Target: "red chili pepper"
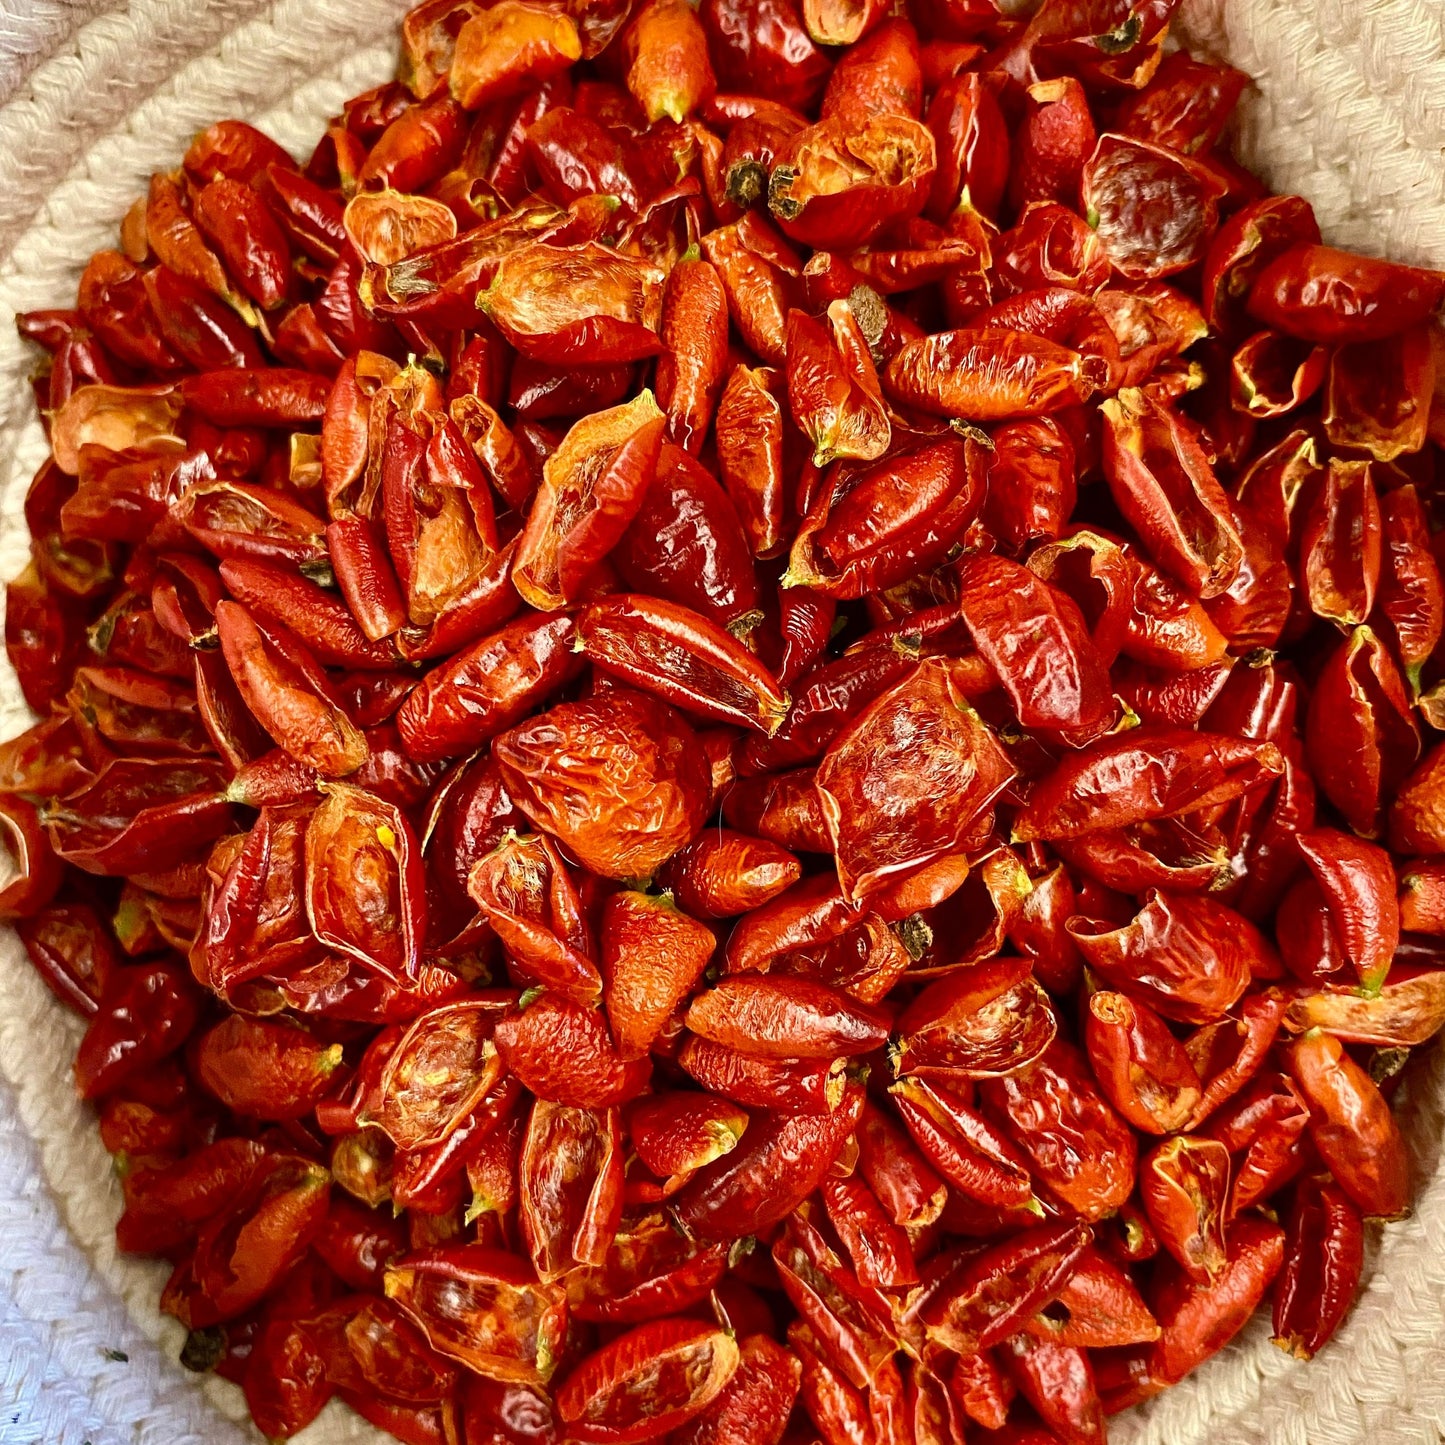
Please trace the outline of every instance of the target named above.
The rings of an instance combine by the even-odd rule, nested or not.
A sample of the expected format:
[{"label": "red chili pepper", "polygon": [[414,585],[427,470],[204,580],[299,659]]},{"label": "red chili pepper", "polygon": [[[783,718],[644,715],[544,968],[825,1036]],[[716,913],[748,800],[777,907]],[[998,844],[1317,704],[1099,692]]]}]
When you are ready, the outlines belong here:
[{"label": "red chili pepper", "polygon": [[1248,299],[1249,313],[1265,324],[1301,339],[1325,343],[1375,341],[1389,337],[1430,316],[1445,293],[1445,275],[1354,255],[1316,244],[1296,244],[1276,257],[1254,277]]},{"label": "red chili pepper", "polygon": [[66,1005],[84,1016],[95,1016],[120,960],[95,911],[86,904],[58,904],[43,908],[17,923],[17,931],[32,963],[51,991]]},{"label": "red chili pepper", "polygon": [[83,1098],[98,1099],[183,1046],[199,1018],[199,1001],[190,980],[171,964],[156,961],[117,969],[107,984],[76,1055],[74,1074]]},{"label": "red chili pepper", "polygon": [[[1098,741],[1059,764],[1055,770],[1035,784],[1028,803],[1014,820],[1015,841],[1046,837],[1070,837],[1150,819],[1169,817],[1225,802],[1278,777],[1285,765],[1275,745],[1159,727],[1146,727]],[[1117,790],[1115,778],[1128,776],[1131,786]]]},{"label": "red chili pepper", "polygon": [[1120,993],[1101,991],[1090,996],[1083,1038],[1097,1082],[1109,1101],[1132,1126],[1146,1133],[1169,1134],[1187,1124],[1203,1097],[1198,1073],[1185,1050],[1149,1005]]},{"label": "red chili pepper", "polygon": [[1442,274],[1332,252],[1300,198],[1269,197],[1221,146],[1244,76],[1167,47],[1169,8],[1046,2],[1010,21],[988,0],[916,0],[905,15],[870,0],[423,1],[402,23],[401,74],[344,103],[303,166],[242,122],[212,126],[131,210],[66,307],[21,315],[52,451],[24,498],[33,564],[8,591],[6,650],[43,721],[0,749],[0,805],[16,867],[0,902],[47,987],[88,1020],[76,1072],[123,1178],[120,1246],[170,1257],[163,1307],[209,1340],[267,1434],[302,1430],[333,1395],[405,1442],[674,1439],[681,1444],[953,1445],[969,1417],[1001,1442],[1102,1441],[1104,1415],[1173,1383],[1235,1334],[1274,1280],[1280,1341],[1309,1354],[1340,1324],[1359,1281],[1362,1218],[1404,1212],[1410,1170],[1389,1081],[1445,1021],[1445,745],[1421,759],[1420,722],[1445,723],[1440,560],[1428,496]]},{"label": "red chili pepper", "polygon": [[948,1184],[983,1203],[1004,1208],[1029,1207],[1033,1202],[1033,1188],[1027,1160],[1005,1135],[943,1085],[909,1075],[890,1088],[890,1093],[915,1143]]},{"label": "red chili pepper", "polygon": [[1136,1155],[1135,1137],[1096,1090],[1078,1053],[1056,1039],[1027,1072],[983,1081],[980,1093],[985,1106],[1000,1119],[1009,1135],[1030,1159],[1035,1174],[1051,1191],[1085,1218],[1100,1218],[1123,1202],[1132,1188]]},{"label": "red chili pepper", "polygon": [[1088,965],[1112,986],[1137,994],[1166,1018],[1203,1025],[1220,1019],[1258,975],[1278,974],[1273,949],[1260,931],[1225,906],[1198,895],[1163,893],[1150,889],[1141,910],[1122,929],[1082,917],[1070,921],[1069,931]]},{"label": "red chili pepper", "polygon": [[726,632],[687,608],[630,593],[590,604],[577,617],[578,650],[593,661],[594,665],[697,715],[720,722],[739,723],[767,734],[775,732],[787,709],[789,699],[769,673],[743,645]]},{"label": "red chili pepper", "polygon": [[1090,216],[1112,266],[1126,276],[1155,278],[1178,273],[1203,259],[1217,226],[1217,205],[1224,188],[1213,174],[1200,163],[1166,147],[1118,135],[1104,135],[1083,167],[1080,198],[1084,212]]},{"label": "red chili pepper", "polygon": [[558,1286],[537,1283],[524,1262],[512,1255],[480,1245],[463,1244],[407,1256],[387,1270],[384,1279],[385,1294],[424,1330],[433,1349],[491,1378],[530,1384],[544,1384],[556,1367],[565,1325],[565,1300]]},{"label": "red chili pepper", "polygon": [[1275,1283],[1273,1318],[1276,1344],[1297,1358],[1310,1359],[1332,1337],[1358,1293],[1363,1263],[1363,1220],[1345,1192],[1327,1176],[1312,1176],[1299,1184],[1286,1235],[1284,1265]]},{"label": "red chili pepper", "polygon": [[104,762],[90,781],[47,808],[43,815],[56,853],[65,861],[90,872],[110,876],[165,870],[187,861],[227,829],[233,814],[225,793],[227,768],[216,760],[115,758]]},{"label": "red chili pepper", "polygon": [[420,761],[459,755],[505,729],[574,674],[577,664],[572,648],[575,632],[570,618],[532,615],[470,645],[424,678],[400,709],[397,723],[407,750]]},{"label": "red chili pepper", "polygon": [[[1098,235],[1081,216],[1056,202],[1042,201],[1029,204],[1015,226],[1001,235],[989,248],[992,261],[991,275],[994,287],[1002,296],[1042,286],[1064,286],[1090,294],[1108,281],[1112,270]],[[973,305],[987,304],[987,288],[981,297],[973,297]]]},{"label": "red chili pepper", "polygon": [[981,510],[986,483],[984,453],[977,433],[910,447],[900,457],[886,457],[867,466],[839,464],[831,468],[796,532],[784,586],[803,586],[844,600],[883,590],[943,561],[958,533],[969,525]]},{"label": "red chili pepper", "polygon": [[925,1307],[923,1318],[929,1337],[944,1347],[966,1355],[992,1346],[1009,1337],[1020,1323],[1050,1301],[1091,1239],[1089,1226],[1080,1224],[1038,1225],[967,1260],[946,1282],[938,1296]]},{"label": "red chili pepper", "polygon": [[544,995],[501,1020],[496,1029],[496,1045],[507,1067],[537,1096],[577,1107],[601,1108],[620,1103],[642,1091],[651,1068],[647,1059],[625,1062],[616,1053],[601,1015],[585,1006]]},{"label": "red chili pepper", "polygon": [[736,1239],[750,1233],[758,1233],[787,1217],[820,1183],[856,1122],[862,1103],[861,1091],[850,1087],[838,1109],[826,1115],[770,1115],[751,1126],[736,1150],[702,1169],[676,1197],[677,1216],[687,1229],[704,1239]]},{"label": "red chili pepper", "polygon": [[[1096,1348],[1151,1342],[1159,1337],[1160,1328],[1125,1269],[1092,1246],[1084,1252],[1056,1298],[1061,1310],[1039,1313],[1027,1326],[1029,1336],[1076,1348]],[[1053,1316],[1065,1312],[1066,1316],[1061,1322]]]},{"label": "red chili pepper", "polygon": [[1289,1072],[1310,1105],[1310,1133],[1316,1148],[1344,1190],[1366,1215],[1394,1218],[1404,1214],[1409,1202],[1408,1160],[1402,1135],[1385,1099],[1366,1073],[1344,1051],[1339,1041],[1331,1035],[1310,1031],[1293,1044],[1288,1054]]},{"label": "red chili pepper", "polygon": [[1278,1033],[1288,1002],[1280,991],[1271,989],[1247,997],[1238,1008],[1239,1018],[1227,1018],[1198,1030],[1185,1040],[1185,1048],[1205,1090],[1189,1121],[1195,1127],[1238,1091],[1260,1070]]},{"label": "red chili pepper", "polygon": [[770,1059],[694,1036],[685,1036],[676,1062],[706,1088],[748,1107],[800,1114],[830,1114],[842,1102],[847,1081],[842,1056],[829,1060]]},{"label": "red chili pepper", "polygon": [[449,72],[452,96],[468,110],[476,110],[494,98],[515,95],[533,81],[542,81],[565,69],[582,55],[582,41],[576,24],[569,16],[538,11],[519,0],[506,0],[506,4],[467,18],[457,35]]},{"label": "red chili pepper", "polygon": [[[554,610],[581,597],[589,573],[619,540],[640,507],[657,465],[664,421],[648,392],[634,402],[579,423],[544,466],[543,482],[532,503],[513,565],[512,580],[524,597],[543,610]],[[575,504],[569,500],[574,489],[581,493]]]},{"label": "red chili pepper", "polygon": [[329,383],[326,377],[284,368],[253,370],[234,367],[223,371],[207,371],[183,381],[180,390],[187,406],[218,427],[285,428],[322,419]]},{"label": "red chili pepper", "polygon": [[943,332],[907,343],[890,361],[884,376],[885,389],[895,401],[935,415],[984,422],[1042,415],[1087,400],[1108,378],[1106,368],[1097,357],[1087,356],[1044,338],[994,327]]},{"label": "red chili pepper", "polygon": [[[648,877],[700,830],[709,803],[709,781],[691,729],[665,702],[625,689],[616,689],[598,699],[561,705],[499,737],[493,747],[509,792],[521,810],[563,843],[592,871],[614,879]],[[612,783],[606,805],[583,817],[571,810],[572,779],[578,772],[602,766],[612,771]]]},{"label": "red chili pepper", "polygon": [[1105,419],[1104,466],[1117,505],[1138,532],[1157,564],[1194,595],[1207,599],[1227,590],[1243,560],[1243,545],[1231,515],[1229,502],[1217,481],[1201,445],[1178,416],[1146,394],[1128,390],[1102,407]]},{"label": "red chili pepper", "polygon": [[426,925],[426,904],[419,845],[401,809],[349,784],[328,784],[325,798],[306,825],[306,908],[318,940],[351,956],[387,978],[416,977]]},{"label": "red chili pepper", "polygon": [[[684,260],[672,269],[664,292],[659,330],[665,348],[658,361],[656,387],[659,405],[668,417],[668,439],[696,456],[712,420],[723,383],[727,353],[727,299],[715,269],[705,260]],[[682,16],[681,6],[658,3],[654,8],[662,24],[661,15]],[[685,25],[687,21],[679,18],[671,23]]]},{"label": "red chili pepper", "polygon": [[926,119],[935,141],[938,160],[927,210],[930,218],[943,224],[965,198],[985,217],[995,218],[1009,177],[1009,136],[1006,122],[995,94],[982,74],[965,71],[950,78],[936,88]]},{"label": "red chili pepper", "polygon": [[757,94],[803,111],[819,98],[828,69],[828,60],[808,36],[796,6],[788,0],[768,0],[755,12],[733,0],[708,0],[700,12],[721,86],[748,94]]},{"label": "red chili pepper", "polygon": [[679,1445],[762,1445],[781,1434],[799,1390],[803,1368],[797,1358],[767,1335],[754,1333],[739,1340],[739,1363],[728,1384],[700,1414],[678,1432]]},{"label": "red chili pepper", "polygon": [[557,1280],[577,1265],[598,1265],[604,1262],[620,1218],[622,1195],[621,1123],[616,1110],[584,1110],[538,1100],[532,1106],[519,1165],[519,1225],[523,1240],[539,1277],[545,1284]]},{"label": "red chili pepper", "polygon": [[[1406,806],[1410,791],[1408,775],[1420,751],[1419,736],[1399,673],[1380,639],[1367,627],[1358,627],[1333,651],[1316,682],[1306,719],[1305,736],[1306,754],[1314,781],[1357,831],[1367,836],[1378,835],[1384,801],[1393,796],[1395,812]],[[1407,852],[1413,845],[1401,843]]]},{"label": "red chili pepper", "polygon": [[710,930],[673,906],[667,898],[655,899],[639,892],[623,891],[610,895],[603,907],[599,953],[607,1011],[621,1058],[641,1058],[665,1029],[669,1018],[696,985],[715,950],[717,942]]},{"label": "red chili pepper", "polygon": [[1156,1283],[1152,1304],[1163,1332],[1148,1356],[1148,1376],[1157,1386],[1178,1381],[1225,1345],[1245,1323],[1281,1268],[1284,1246],[1283,1230],[1261,1218],[1250,1217],[1237,1220],[1223,1271],[1207,1282],[1194,1281],[1179,1267],[1167,1268]]},{"label": "red chili pepper", "polygon": [[624,1442],[649,1440],[696,1417],[719,1396],[738,1368],[739,1348],[731,1335],[705,1322],[675,1318],[645,1324],[616,1339],[580,1363],[556,1391],[557,1411],[578,1440]]},{"label": "red chili pepper", "polygon": [[315,768],[324,777],[340,777],[355,771],[365,761],[368,750],[364,737],[329,694],[331,689],[321,670],[302,642],[279,624],[267,623],[264,629],[238,604],[224,601],[216,606],[216,621],[223,654],[241,696],[271,737],[298,761]]},{"label": "red chili pepper", "polygon": [[[1317,1027],[1350,1043],[1370,1044],[1381,1048],[1409,1048],[1429,1040],[1440,1028],[1444,977],[1439,970],[1396,963],[1379,994],[1371,998],[1352,986],[1327,985],[1292,1001],[1286,1016],[1291,1029],[1305,1031]],[[1406,906],[1402,903],[1402,923],[1414,923]],[[1404,879],[1407,903],[1411,879]]]}]

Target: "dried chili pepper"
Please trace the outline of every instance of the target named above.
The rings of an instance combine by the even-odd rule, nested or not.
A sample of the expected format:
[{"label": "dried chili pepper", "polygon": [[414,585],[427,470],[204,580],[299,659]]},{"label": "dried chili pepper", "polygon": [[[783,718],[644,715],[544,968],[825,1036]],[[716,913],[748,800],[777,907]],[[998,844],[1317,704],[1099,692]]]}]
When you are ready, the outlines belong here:
[{"label": "dried chili pepper", "polygon": [[222,121],[152,182],[65,302],[20,316],[52,451],[25,495],[31,566],[8,588],[6,650],[40,722],[0,749],[0,816],[12,865],[0,899],[43,983],[86,1021],[75,1072],[122,1178],[121,1248],[170,1260],[162,1307],[209,1340],[268,1436],[301,1431],[333,1396],[397,1439],[434,1445],[671,1439],[679,1445],[955,1445],[969,1418],[1002,1443],[1103,1442],[1105,1414],[1166,1388],[1227,1343],[1273,1286],[1277,1342],[1309,1356],[1340,1326],[1360,1283],[1363,1221],[1407,1210],[1411,1163],[1388,1081],[1445,1024],[1445,748],[1421,742],[1443,719],[1441,559],[1429,448],[1440,436],[1442,274],[1326,248],[1307,202],[1265,194],[1223,147],[1244,76],[1172,45],[1169,3],[1047,1],[1014,18],[988,0],[424,0],[403,20],[400,76],[346,102],[303,167],[255,127]]}]

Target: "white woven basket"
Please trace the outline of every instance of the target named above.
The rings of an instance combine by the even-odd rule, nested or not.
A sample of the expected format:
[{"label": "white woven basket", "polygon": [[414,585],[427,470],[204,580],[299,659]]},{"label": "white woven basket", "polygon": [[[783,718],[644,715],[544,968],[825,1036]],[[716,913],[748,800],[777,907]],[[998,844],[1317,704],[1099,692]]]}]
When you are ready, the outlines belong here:
[{"label": "white woven basket", "polygon": [[[193,132],[223,115],[250,118],[302,155],[341,100],[392,73],[397,0],[0,0],[0,577],[14,576],[27,557],[21,498],[46,448],[23,381],[32,362],[11,326],[14,310],[69,304],[81,266],[94,250],[112,243],[116,225],[152,170],[173,167]],[[117,1256],[111,1236],[120,1198],[90,1113],[74,1099],[69,1066],[78,1028],[33,975],[13,934],[0,931],[0,1445],[238,1445],[255,1439],[236,1389],[187,1375],[176,1362],[181,1332],[155,1309],[164,1270]],[[1187,39],[1257,77],[1240,125],[1243,158],[1277,188],[1311,198],[1328,238],[1352,248],[1445,267],[1445,0],[1186,0]],[[1297,1365],[1269,1345],[1264,1321],[1181,1386],[1114,1424],[1110,1438],[1125,1445],[1429,1445],[1445,1440],[1445,1175],[1438,1170],[1445,1105],[1445,1051],[1415,1073],[1405,1117],[1418,1169],[1416,1213],[1389,1230],[1371,1261],[1368,1288],[1343,1331],[1312,1365]],[[382,1438],[335,1406],[299,1439],[317,1445]],[[7,737],[28,721],[12,675],[0,662],[0,728]]]}]

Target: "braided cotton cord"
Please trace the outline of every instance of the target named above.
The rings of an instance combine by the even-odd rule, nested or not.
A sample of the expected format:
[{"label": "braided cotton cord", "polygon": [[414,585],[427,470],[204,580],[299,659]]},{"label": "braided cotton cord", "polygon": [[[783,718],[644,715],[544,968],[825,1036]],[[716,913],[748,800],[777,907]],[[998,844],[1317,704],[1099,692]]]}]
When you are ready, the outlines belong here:
[{"label": "braided cotton cord", "polygon": [[[46,447],[24,384],[32,360],[10,326],[14,310],[67,304],[87,256],[113,240],[117,223],[154,169],[172,169],[193,132],[223,115],[250,117],[302,155],[343,98],[392,73],[397,0],[0,0],[0,566],[0,577],[14,576],[28,555],[20,502]],[[189,1376],[175,1362],[182,1332],[155,1309],[164,1267],[116,1256],[112,1231],[121,1201],[90,1112],[75,1100],[68,1065],[79,1027],[34,976],[13,933],[0,930],[0,1445],[239,1445],[257,1439],[234,1387]],[[1445,5],[1441,0],[1185,0],[1186,39],[1258,78],[1239,123],[1242,156],[1278,188],[1313,200],[1329,240],[1416,262],[1445,262]],[[1269,1345],[1266,1319],[1193,1377],[1110,1427],[1121,1445],[1424,1445],[1445,1440],[1445,1177],[1436,1177],[1445,1122],[1445,1051],[1438,1051],[1415,1073],[1405,1117],[1419,1171],[1416,1214],[1384,1235],[1363,1297],[1343,1331],[1314,1365],[1300,1366]],[[300,1438],[307,1445],[350,1445],[384,1438],[335,1407]],[[7,665],[0,664],[0,728],[9,736],[29,720]]]},{"label": "braided cotton cord", "polygon": [[1304,194],[1313,202],[1328,239],[1347,248],[1421,264],[1445,265],[1445,7],[1436,0],[1186,0],[1184,36],[1200,49],[1226,59],[1256,79],[1259,89],[1242,107],[1240,158],[1280,192]]}]

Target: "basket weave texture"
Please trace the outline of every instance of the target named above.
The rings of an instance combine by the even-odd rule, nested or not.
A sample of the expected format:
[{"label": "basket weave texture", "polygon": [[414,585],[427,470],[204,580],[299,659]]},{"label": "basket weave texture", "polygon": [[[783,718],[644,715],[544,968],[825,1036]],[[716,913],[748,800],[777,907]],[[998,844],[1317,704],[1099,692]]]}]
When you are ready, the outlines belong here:
[{"label": "basket weave texture", "polygon": [[[33,360],[14,336],[13,311],[68,304],[87,257],[113,241],[116,225],[153,170],[173,168],[193,132],[223,115],[250,118],[302,155],[343,99],[392,73],[398,0],[0,0],[0,577],[15,576],[28,555],[21,505],[27,482],[47,450],[24,382]],[[155,1309],[164,1268],[116,1256],[112,1233],[121,1200],[90,1112],[75,1100],[69,1071],[78,1025],[43,989],[10,930],[0,930],[0,1445],[243,1445],[256,1440],[237,1389],[187,1375],[176,1362],[182,1332]],[[1259,82],[1241,107],[1240,155],[1276,189],[1309,197],[1331,242],[1419,264],[1445,265],[1445,0],[1185,0],[1182,30],[1187,42],[1250,73]],[[1445,1175],[1438,1166],[1445,1125],[1445,1051],[1438,1050],[1413,1073],[1404,1115],[1417,1167],[1416,1212],[1389,1230],[1368,1260],[1368,1287],[1340,1335],[1312,1365],[1298,1365],[1270,1346],[1264,1319],[1186,1382],[1111,1426],[1117,1445],[1433,1445],[1445,1439]],[[307,1445],[344,1445],[383,1438],[335,1405],[299,1439]],[[30,720],[8,667],[0,658],[0,730],[8,737]]]}]

